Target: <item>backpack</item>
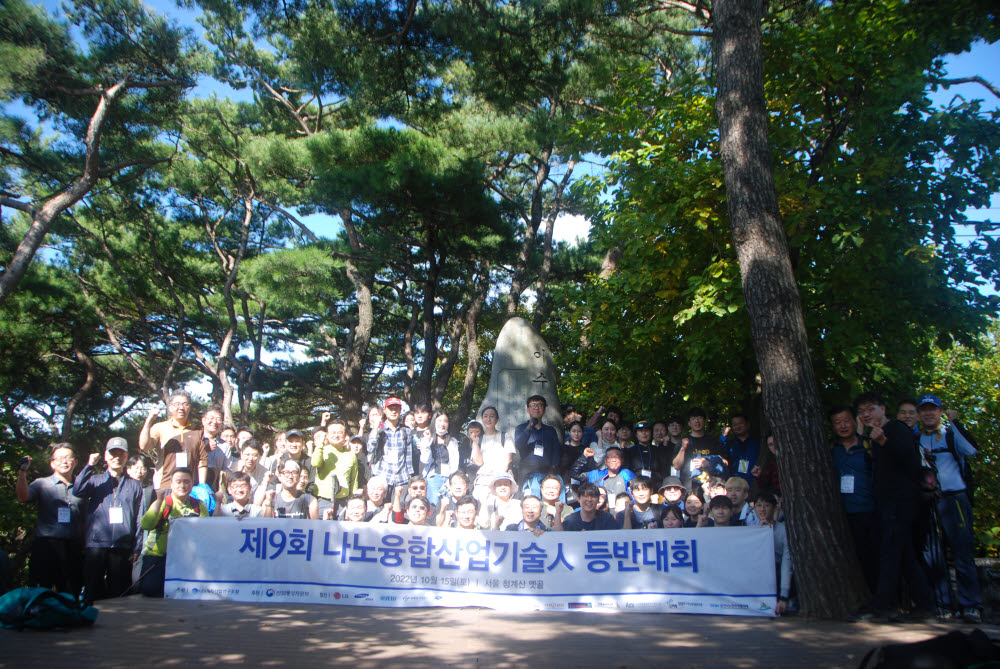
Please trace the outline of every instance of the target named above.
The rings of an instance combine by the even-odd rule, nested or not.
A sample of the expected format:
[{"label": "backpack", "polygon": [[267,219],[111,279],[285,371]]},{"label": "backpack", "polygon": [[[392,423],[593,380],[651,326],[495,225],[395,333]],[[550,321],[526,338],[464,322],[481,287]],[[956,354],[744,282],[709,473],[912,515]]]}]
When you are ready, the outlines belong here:
[{"label": "backpack", "polygon": [[955,444],[954,430],[960,431],[962,435],[977,451],[980,450],[978,445],[969,433],[958,425],[956,420],[951,427],[945,431],[945,439],[948,451],[952,454],[959,466],[961,476],[966,487],[966,492],[970,505],[974,505],[974,496],[977,486],[970,464],[969,459],[958,453]]},{"label": "backpack", "polygon": [[[388,438],[384,429],[380,425],[376,441],[376,446],[372,453],[369,461],[372,468],[383,459],[385,444]],[[410,429],[403,426],[399,426],[398,430],[405,430],[405,440],[407,443],[411,442],[412,433]],[[411,450],[415,450],[415,447],[411,447]],[[413,457],[411,452],[411,459]]]},{"label": "backpack", "polygon": [[0,597],[0,624],[3,628],[20,630],[24,628],[45,629],[61,627],[73,627],[93,624],[97,619],[98,611],[95,607],[87,605],[66,593],[58,593],[46,588],[38,587],[14,589]]}]

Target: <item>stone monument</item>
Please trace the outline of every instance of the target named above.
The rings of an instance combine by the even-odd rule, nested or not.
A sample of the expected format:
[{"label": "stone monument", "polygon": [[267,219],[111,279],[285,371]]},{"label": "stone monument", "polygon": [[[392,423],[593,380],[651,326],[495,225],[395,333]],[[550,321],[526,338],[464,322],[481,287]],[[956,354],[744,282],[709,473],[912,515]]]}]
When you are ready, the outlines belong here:
[{"label": "stone monument", "polygon": [[484,407],[493,406],[497,408],[499,415],[498,431],[505,431],[512,439],[516,426],[527,421],[526,400],[533,395],[540,395],[546,398],[547,408],[542,420],[556,429],[562,440],[563,429],[554,362],[551,353],[542,337],[529,322],[522,318],[514,317],[507,321],[499,334],[494,351],[491,374],[485,398],[477,414],[478,421]]}]

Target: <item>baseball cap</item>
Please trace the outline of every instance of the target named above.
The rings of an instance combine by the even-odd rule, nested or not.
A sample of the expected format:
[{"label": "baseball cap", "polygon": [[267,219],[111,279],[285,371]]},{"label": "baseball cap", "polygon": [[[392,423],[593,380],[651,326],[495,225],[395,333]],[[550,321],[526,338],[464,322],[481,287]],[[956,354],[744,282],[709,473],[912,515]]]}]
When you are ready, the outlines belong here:
[{"label": "baseball cap", "polygon": [[385,400],[384,405],[386,407],[395,405],[402,407],[402,401],[397,397],[390,397]]},{"label": "baseball cap", "polygon": [[109,439],[106,445],[105,454],[113,450],[119,450],[128,451],[128,443],[123,437],[114,437]]},{"label": "baseball cap", "polygon": [[293,429],[286,431],[285,438],[288,439],[293,437],[297,437],[304,440],[304,435],[300,430]]},{"label": "baseball cap", "polygon": [[943,407],[943,403],[937,396],[930,394],[925,394],[920,397],[917,402],[917,407],[929,404],[939,407]]}]

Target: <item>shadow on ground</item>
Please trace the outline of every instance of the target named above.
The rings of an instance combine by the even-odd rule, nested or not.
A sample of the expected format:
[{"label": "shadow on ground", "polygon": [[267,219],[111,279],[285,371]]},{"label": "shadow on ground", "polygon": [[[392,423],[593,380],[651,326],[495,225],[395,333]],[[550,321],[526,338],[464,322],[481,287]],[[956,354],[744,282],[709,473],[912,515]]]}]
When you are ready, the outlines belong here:
[{"label": "shadow on ground", "polygon": [[[406,666],[523,667],[550,669],[557,667],[670,667],[674,669],[736,667],[856,667],[867,650],[884,643],[919,641],[955,629],[972,629],[958,624],[890,625],[834,623],[802,620],[671,614],[571,612],[504,613],[485,609],[423,608],[419,609],[157,600],[134,597],[99,603],[101,614],[95,627],[70,631],[18,632],[0,630],[0,666],[167,667],[202,665],[304,668],[348,663],[357,668]],[[1000,636],[1000,629],[988,625],[983,629],[994,638]]]}]

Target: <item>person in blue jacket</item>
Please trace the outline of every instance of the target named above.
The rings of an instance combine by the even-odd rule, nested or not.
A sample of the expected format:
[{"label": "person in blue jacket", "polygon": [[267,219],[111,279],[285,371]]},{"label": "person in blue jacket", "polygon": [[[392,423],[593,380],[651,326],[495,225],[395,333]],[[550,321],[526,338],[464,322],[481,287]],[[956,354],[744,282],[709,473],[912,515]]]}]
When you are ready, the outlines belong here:
[{"label": "person in blue jacket", "polygon": [[107,442],[103,458],[108,469],[103,473],[97,473],[95,468],[101,458],[101,453],[91,453],[88,462],[76,477],[73,486],[74,495],[87,501],[83,568],[84,600],[89,603],[101,598],[121,596],[132,587],[132,564],[140,550],[141,529],[139,525],[143,504],[143,484],[130,477],[126,471],[128,448],[126,440],[116,436]]}]

